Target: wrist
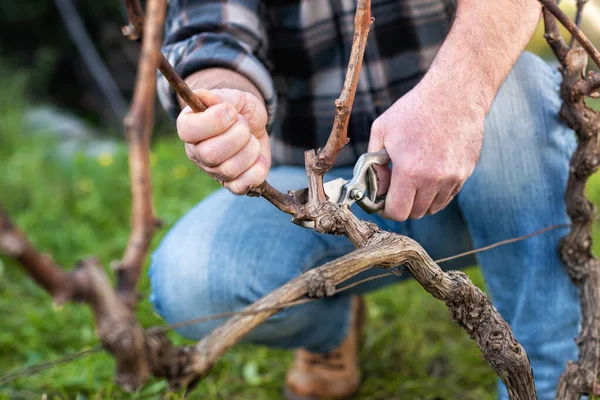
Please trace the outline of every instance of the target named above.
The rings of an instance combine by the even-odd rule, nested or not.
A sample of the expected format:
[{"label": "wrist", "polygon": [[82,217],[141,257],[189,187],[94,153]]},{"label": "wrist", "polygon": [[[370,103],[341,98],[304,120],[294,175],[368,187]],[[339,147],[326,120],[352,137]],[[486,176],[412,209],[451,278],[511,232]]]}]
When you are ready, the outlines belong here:
[{"label": "wrist", "polygon": [[468,107],[474,109],[479,107],[485,116],[489,110],[498,90],[532,35],[540,16],[541,6],[537,0],[524,0],[517,2],[502,0],[491,2],[472,0],[459,0],[455,20],[450,31],[423,80],[424,85],[441,91],[456,108]]},{"label": "wrist", "polygon": [[416,88],[420,92],[419,95],[425,98],[435,112],[450,118],[455,118],[484,119],[490,107],[497,90],[491,86],[486,84],[481,81],[477,82],[450,75],[435,68],[431,68]]},{"label": "wrist", "polygon": [[[185,82],[189,85],[192,90],[201,89],[205,89],[209,90],[216,89],[234,89],[251,93],[264,103],[266,103],[259,89],[246,77],[232,70],[223,68],[208,68],[194,73],[185,78]],[[185,107],[185,102],[178,95],[178,101],[181,108]]]}]

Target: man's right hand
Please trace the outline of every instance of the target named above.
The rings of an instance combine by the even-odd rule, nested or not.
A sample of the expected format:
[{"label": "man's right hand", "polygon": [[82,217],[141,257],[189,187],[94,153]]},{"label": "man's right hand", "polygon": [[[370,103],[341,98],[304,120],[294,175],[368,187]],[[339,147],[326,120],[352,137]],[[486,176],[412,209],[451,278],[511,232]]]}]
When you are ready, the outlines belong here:
[{"label": "man's right hand", "polygon": [[188,107],[184,108],[177,120],[177,128],[179,136],[185,143],[187,156],[204,171],[219,181],[233,193],[241,195],[265,181],[271,162],[270,146],[266,128],[268,118],[264,103],[253,94],[235,89],[219,89],[209,90],[201,89],[194,92],[208,108],[203,113],[195,113]]}]

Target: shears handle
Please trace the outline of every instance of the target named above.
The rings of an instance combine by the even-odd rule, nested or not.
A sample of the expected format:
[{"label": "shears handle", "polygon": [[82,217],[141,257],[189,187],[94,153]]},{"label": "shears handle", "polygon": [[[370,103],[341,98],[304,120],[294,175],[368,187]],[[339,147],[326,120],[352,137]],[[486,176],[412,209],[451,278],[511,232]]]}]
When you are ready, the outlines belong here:
[{"label": "shears handle", "polygon": [[363,177],[367,186],[366,190],[362,198],[356,200],[359,206],[368,213],[373,214],[383,209],[385,205],[385,197],[378,197],[379,181],[374,165],[388,165],[391,161],[386,149],[382,149],[382,150],[375,152],[363,154],[358,160],[353,172],[355,177]]}]

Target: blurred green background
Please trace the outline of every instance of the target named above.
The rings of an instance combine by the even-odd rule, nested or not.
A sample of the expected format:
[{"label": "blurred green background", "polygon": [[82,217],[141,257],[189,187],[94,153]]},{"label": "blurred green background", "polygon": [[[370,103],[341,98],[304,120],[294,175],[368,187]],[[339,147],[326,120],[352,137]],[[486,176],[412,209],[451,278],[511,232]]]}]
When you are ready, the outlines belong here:
[{"label": "blurred green background", "polygon": [[[130,202],[126,149],[114,114],[87,72],[52,3],[37,0],[24,7],[14,2],[0,2],[0,36],[16,38],[16,42],[0,41],[0,199],[14,219],[40,249],[52,254],[59,264],[70,267],[87,255],[98,255],[111,275],[110,264],[121,257],[129,234]],[[495,399],[495,376],[472,341],[450,320],[445,307],[412,281],[368,295],[369,317],[362,354],[364,381],[357,399]],[[53,307],[49,297],[24,275],[16,264],[0,257],[0,376],[22,367],[53,359],[97,344],[91,314],[86,306],[68,304],[62,308]],[[167,393],[165,382],[152,381],[133,395],[125,393],[113,384],[114,361],[105,353],[97,353],[32,376],[15,380],[0,387],[0,398],[41,398],[44,393],[48,399],[181,398],[180,394]],[[285,372],[293,353],[244,344],[227,353],[208,377],[193,391],[191,398],[224,399],[280,399]],[[218,186],[189,163],[169,121],[160,114],[151,157],[156,210],[166,224],[152,242],[154,247],[175,220]],[[134,77],[136,49],[119,36],[119,27],[125,19],[118,2],[77,3],[84,23],[102,58],[112,60],[107,64],[123,97],[129,98]],[[139,287],[143,297],[137,316],[145,327],[163,324],[148,304],[148,281],[144,273]],[[587,7],[583,28],[596,43],[600,43],[598,25],[592,22],[600,20],[600,0],[593,0]],[[547,57],[551,57],[539,30],[528,49]],[[600,177],[594,177],[588,189],[591,200],[600,204]],[[485,287],[477,267],[466,270],[478,286]],[[572,2],[562,1],[562,7],[572,13]],[[185,343],[181,337],[172,334],[175,343]]]}]

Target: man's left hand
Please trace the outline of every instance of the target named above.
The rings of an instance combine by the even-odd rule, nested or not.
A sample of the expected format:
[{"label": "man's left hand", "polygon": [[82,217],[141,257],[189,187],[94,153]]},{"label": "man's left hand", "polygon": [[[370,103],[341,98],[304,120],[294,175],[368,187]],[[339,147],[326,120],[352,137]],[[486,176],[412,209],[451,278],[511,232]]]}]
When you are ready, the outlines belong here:
[{"label": "man's left hand", "polygon": [[[392,161],[391,179],[383,215],[394,220],[418,219],[427,214],[434,214],[447,206],[473,172],[481,151],[485,110],[468,99],[460,99],[460,93],[444,93],[444,87],[430,85],[422,82],[391,106],[387,111],[377,118],[372,126],[369,147],[370,153],[385,148],[388,152]],[[379,169],[378,174],[389,174],[389,170],[383,171]]]}]

